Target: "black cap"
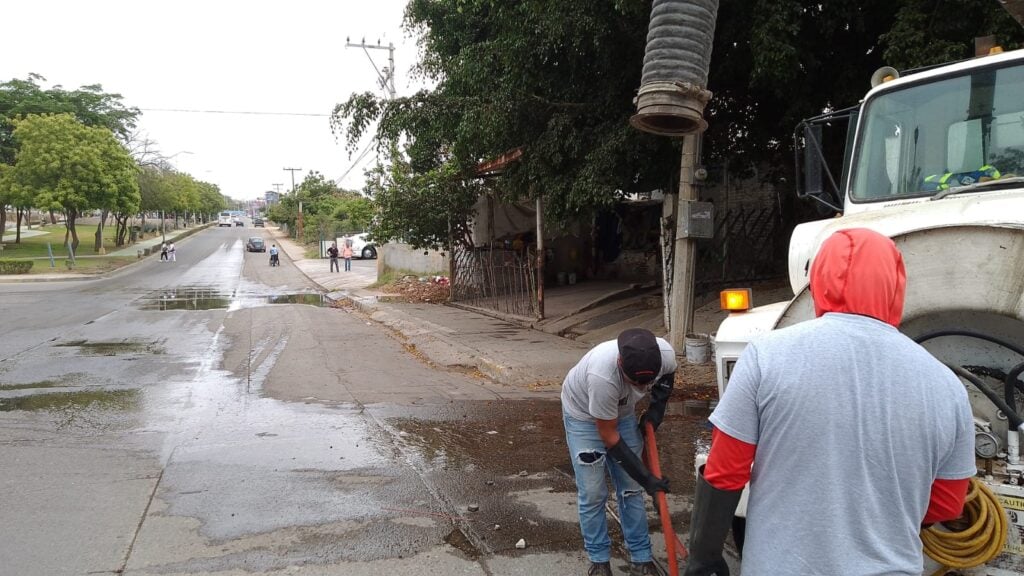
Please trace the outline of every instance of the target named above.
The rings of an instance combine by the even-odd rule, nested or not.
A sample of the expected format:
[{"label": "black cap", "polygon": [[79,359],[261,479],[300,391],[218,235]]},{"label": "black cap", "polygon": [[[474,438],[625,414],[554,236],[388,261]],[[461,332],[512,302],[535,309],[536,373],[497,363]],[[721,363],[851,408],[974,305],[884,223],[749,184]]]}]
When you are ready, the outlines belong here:
[{"label": "black cap", "polygon": [[626,377],[639,384],[645,384],[655,379],[660,371],[662,360],[660,347],[655,336],[650,330],[635,328],[623,331],[617,338],[621,368]]}]

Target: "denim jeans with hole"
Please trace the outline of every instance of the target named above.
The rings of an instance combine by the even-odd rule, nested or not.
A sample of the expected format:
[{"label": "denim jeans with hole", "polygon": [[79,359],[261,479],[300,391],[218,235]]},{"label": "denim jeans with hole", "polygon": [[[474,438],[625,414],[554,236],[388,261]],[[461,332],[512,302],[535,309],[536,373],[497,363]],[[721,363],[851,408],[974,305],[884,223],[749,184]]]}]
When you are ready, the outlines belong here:
[{"label": "denim jeans with hole", "polygon": [[[611,543],[608,533],[605,505],[608,497],[607,475],[610,475],[615,488],[624,539],[630,554],[630,560],[635,563],[652,561],[651,545],[649,536],[644,489],[619,466],[606,455],[606,449],[597,431],[596,423],[574,419],[563,412],[563,418],[568,448],[576,478],[580,524],[586,551],[591,562],[606,562],[610,560]],[[618,419],[618,431],[623,442],[638,455],[642,453],[643,442],[635,415]]]}]

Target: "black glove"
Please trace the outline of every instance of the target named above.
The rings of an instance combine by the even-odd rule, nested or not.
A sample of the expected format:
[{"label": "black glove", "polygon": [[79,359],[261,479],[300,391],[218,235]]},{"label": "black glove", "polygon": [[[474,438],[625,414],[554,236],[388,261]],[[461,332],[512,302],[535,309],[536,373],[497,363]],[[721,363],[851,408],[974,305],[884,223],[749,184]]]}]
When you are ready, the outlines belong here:
[{"label": "black glove", "polygon": [[689,545],[689,554],[683,576],[729,576],[730,572],[722,552],[725,541],[743,490],[730,491],[720,490],[712,486],[703,477],[703,466],[698,475],[692,512]]},{"label": "black glove", "polygon": [[668,492],[669,482],[667,478],[658,478],[652,475],[633,451],[620,439],[618,443],[608,449],[607,454],[635,480],[653,497],[658,491]]},{"label": "black glove", "polygon": [[673,390],[675,377],[675,371],[659,378],[652,387],[650,392],[651,396],[649,405],[647,409],[641,416],[639,423],[641,434],[643,434],[646,422],[651,422],[656,432],[663,420],[667,402],[671,395]]}]

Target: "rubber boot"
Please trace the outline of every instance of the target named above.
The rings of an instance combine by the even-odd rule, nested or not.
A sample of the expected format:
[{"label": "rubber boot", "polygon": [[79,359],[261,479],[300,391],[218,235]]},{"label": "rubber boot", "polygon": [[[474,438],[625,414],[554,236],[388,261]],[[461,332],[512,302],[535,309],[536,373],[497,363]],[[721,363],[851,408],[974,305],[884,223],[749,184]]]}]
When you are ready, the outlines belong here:
[{"label": "rubber boot", "polygon": [[683,576],[729,576],[729,568],[723,557],[723,547],[743,490],[730,491],[720,490],[712,486],[704,479],[702,466],[698,475],[691,519],[689,544],[688,548],[689,554]]}]

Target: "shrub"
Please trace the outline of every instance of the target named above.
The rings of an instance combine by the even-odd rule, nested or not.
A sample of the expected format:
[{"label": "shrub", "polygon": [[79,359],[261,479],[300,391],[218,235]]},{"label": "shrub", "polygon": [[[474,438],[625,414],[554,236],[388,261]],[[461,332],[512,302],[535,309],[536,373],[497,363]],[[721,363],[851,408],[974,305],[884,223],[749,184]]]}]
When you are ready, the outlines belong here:
[{"label": "shrub", "polygon": [[24,260],[5,258],[0,258],[0,274],[24,274],[29,272],[32,267],[34,262],[31,260]]}]

